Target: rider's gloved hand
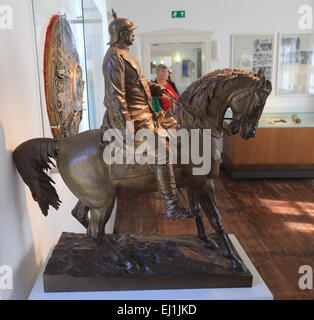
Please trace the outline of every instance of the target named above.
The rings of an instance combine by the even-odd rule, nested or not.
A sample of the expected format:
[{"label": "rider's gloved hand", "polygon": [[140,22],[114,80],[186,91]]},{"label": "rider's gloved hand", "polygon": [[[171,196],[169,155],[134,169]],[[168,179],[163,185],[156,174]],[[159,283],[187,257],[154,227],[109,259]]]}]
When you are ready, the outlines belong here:
[{"label": "rider's gloved hand", "polygon": [[166,93],[167,93],[167,89],[165,87],[161,86],[161,93],[162,95]]},{"label": "rider's gloved hand", "polygon": [[168,90],[164,89],[166,88],[158,84],[157,83],[154,87],[154,89],[152,91],[152,95],[156,97],[161,98],[163,94]]}]

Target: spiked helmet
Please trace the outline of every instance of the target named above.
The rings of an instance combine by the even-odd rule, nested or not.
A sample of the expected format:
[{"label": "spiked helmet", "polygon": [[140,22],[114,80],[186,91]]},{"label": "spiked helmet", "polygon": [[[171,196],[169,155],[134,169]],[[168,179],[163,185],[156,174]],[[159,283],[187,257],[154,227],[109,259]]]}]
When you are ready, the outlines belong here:
[{"label": "spiked helmet", "polygon": [[112,8],[112,14],[114,19],[109,25],[108,29],[110,37],[110,41],[107,43],[110,45],[117,43],[119,39],[119,32],[124,30],[128,30],[130,31],[135,29],[136,28],[137,28],[131,21],[125,18],[118,18],[116,13]]}]

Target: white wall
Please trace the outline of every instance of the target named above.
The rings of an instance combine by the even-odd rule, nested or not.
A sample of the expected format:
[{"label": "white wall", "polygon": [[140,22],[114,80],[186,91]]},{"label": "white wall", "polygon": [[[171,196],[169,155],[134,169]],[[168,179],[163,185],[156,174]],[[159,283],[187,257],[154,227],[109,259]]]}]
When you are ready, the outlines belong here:
[{"label": "white wall", "polygon": [[13,280],[14,290],[0,290],[0,299],[23,299],[27,298],[42,263],[46,257],[52,245],[59,237],[62,231],[75,232],[86,232],[79,223],[71,216],[71,212],[77,200],[62,181],[60,175],[55,173],[52,177],[56,183],[57,191],[63,203],[57,212],[50,208],[48,218],[43,217],[37,204],[33,200],[29,190],[23,183],[12,162],[12,152],[18,145],[26,140],[44,135],[44,126],[47,120],[45,111],[42,119],[35,45],[35,40],[31,0],[0,0],[0,5],[7,4],[13,8],[14,23],[13,30],[0,30],[0,39],[1,43],[0,60],[0,172],[0,265],[11,265],[14,271]]},{"label": "white wall", "polygon": [[[108,10],[112,8],[116,11],[119,17],[127,17],[139,28],[135,30],[137,34],[154,31],[172,29],[182,29],[201,30],[213,32],[212,39],[220,41],[221,49],[221,59],[218,61],[212,61],[211,68],[213,70],[220,68],[230,67],[230,54],[231,34],[243,34],[266,33],[276,34],[276,40],[279,32],[300,32],[298,25],[299,15],[298,10],[301,5],[308,4],[314,8],[314,0],[262,0],[221,0],[217,1],[209,0],[161,0],[157,1],[149,0],[135,0],[131,1],[119,0],[107,0],[107,6]],[[270,98],[268,99],[265,111],[269,112],[298,111],[314,111],[314,97],[280,97],[275,95],[275,76],[273,83],[274,90]],[[171,19],[171,10],[186,10],[186,18],[180,19]],[[277,56],[277,41],[275,47],[275,67]]]}]

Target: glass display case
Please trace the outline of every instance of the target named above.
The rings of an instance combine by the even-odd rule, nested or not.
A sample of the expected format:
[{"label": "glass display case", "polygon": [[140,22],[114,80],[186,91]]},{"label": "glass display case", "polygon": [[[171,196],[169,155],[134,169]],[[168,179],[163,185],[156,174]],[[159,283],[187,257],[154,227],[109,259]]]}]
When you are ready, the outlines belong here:
[{"label": "glass display case", "polygon": [[235,68],[256,73],[258,73],[258,71],[261,67],[265,68],[265,74],[268,79],[272,81],[273,69],[273,63],[274,41],[274,35],[260,34],[256,34],[254,35],[232,35],[232,60],[231,64],[232,68]]},{"label": "glass display case", "polygon": [[[73,99],[77,99],[78,92],[68,94],[67,89],[64,89],[64,83],[60,79],[75,76],[71,70],[67,70],[70,59],[66,60],[62,58],[65,54],[59,51],[66,50],[72,41],[72,49],[73,57],[77,55],[78,59],[82,88],[82,115],[79,127],[79,132],[99,127],[104,109],[103,105],[104,85],[101,70],[105,46],[103,37],[102,16],[93,0],[56,0],[52,1],[46,0],[33,0],[33,8],[37,53],[42,110],[43,114],[45,136],[50,136],[53,129],[51,119],[51,115],[48,115],[49,123],[47,123],[47,81],[44,72],[47,67],[47,42],[54,36],[52,28],[50,29],[53,17],[62,17],[65,22],[69,27],[72,39],[60,36],[60,40],[56,37],[56,43],[61,42],[60,49],[56,49],[56,53],[50,54],[54,60],[55,65],[49,66],[51,69],[55,68],[57,73],[56,78],[60,80],[58,84],[49,89],[53,90],[60,89],[60,92],[54,92],[57,99],[49,101],[51,106],[56,108],[56,118],[61,111],[60,108],[68,108],[69,103],[61,107],[58,98],[64,95],[63,100],[69,102]],[[73,91],[73,82],[69,82],[68,91]],[[69,111],[63,116],[70,118],[71,115]],[[48,50],[52,50],[53,44]],[[97,109],[101,108],[101,112]]]},{"label": "glass display case", "polygon": [[314,127],[314,113],[310,112],[305,112],[303,113],[298,112],[294,113],[266,113],[262,114],[258,127],[261,128],[295,128],[310,127]]},{"label": "glass display case", "polygon": [[[274,113],[263,113],[258,124],[258,128],[287,128],[314,127],[314,112],[305,112],[285,113],[281,113],[278,112]],[[230,108],[226,112],[225,118],[232,118],[232,112]],[[225,120],[226,124],[230,123],[230,120]]]},{"label": "glass display case", "polygon": [[[305,113],[265,113],[261,116],[256,134],[256,137],[252,138],[247,141],[243,140],[238,134],[233,136],[224,136],[223,141],[222,165],[232,178],[307,178],[314,177],[314,151],[313,147],[314,125],[314,113],[309,112]],[[233,116],[228,112],[227,117]],[[228,119],[225,125],[228,125]]]}]

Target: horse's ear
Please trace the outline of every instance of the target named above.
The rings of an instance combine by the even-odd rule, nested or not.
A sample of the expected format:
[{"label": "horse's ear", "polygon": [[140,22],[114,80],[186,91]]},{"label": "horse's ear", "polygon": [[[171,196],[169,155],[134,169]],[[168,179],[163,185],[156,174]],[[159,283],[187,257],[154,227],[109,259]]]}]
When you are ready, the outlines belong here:
[{"label": "horse's ear", "polygon": [[259,69],[258,74],[257,74],[260,79],[263,80],[261,79],[265,78],[265,68],[263,67]]},{"label": "horse's ear", "polygon": [[112,8],[112,15],[114,19],[115,20],[119,19],[118,18],[116,13]]},{"label": "horse's ear", "polygon": [[259,69],[258,74],[257,74],[260,79],[260,83],[259,87],[263,87],[265,84],[266,79],[265,78],[265,68],[263,67]]}]

